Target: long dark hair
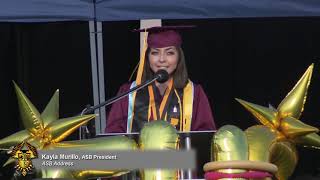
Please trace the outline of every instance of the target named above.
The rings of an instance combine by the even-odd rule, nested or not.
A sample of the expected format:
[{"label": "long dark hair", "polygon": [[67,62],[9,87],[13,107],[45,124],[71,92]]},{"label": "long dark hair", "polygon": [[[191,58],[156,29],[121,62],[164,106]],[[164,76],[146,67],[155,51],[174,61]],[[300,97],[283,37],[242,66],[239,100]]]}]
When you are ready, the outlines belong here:
[{"label": "long dark hair", "polygon": [[[185,61],[185,57],[183,51],[181,47],[177,47],[179,57],[177,67],[173,73],[173,79],[174,83],[173,83],[175,88],[177,89],[181,89],[185,87],[188,82],[188,74],[186,65]],[[142,78],[142,82],[144,82],[153,78],[154,76],[154,72],[151,70],[148,56],[151,50],[149,47],[146,51],[145,56],[145,63]]]}]

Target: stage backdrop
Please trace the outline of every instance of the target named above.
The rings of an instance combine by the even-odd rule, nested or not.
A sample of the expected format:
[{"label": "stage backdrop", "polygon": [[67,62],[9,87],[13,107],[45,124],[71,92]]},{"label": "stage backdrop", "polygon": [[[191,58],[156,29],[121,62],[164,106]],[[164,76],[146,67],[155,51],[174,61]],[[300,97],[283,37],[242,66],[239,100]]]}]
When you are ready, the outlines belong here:
[{"label": "stage backdrop", "polygon": [[[184,49],[190,77],[194,82],[202,84],[211,104],[216,123],[220,127],[226,124],[234,124],[244,129],[252,125],[257,124],[250,114],[233,99],[237,97],[262,105],[270,104],[277,106],[311,63],[315,63],[314,72],[302,118],[303,121],[319,128],[319,122],[320,115],[318,111],[319,104],[320,70],[319,62],[320,56],[320,34],[320,18],[310,18],[265,18],[231,19],[181,20],[166,20],[162,23],[166,25],[181,24],[195,24],[197,28],[182,32]],[[17,131],[21,126],[16,99],[11,81],[15,80],[23,89],[37,107],[42,110],[56,88],[60,88],[61,115],[68,116],[79,113],[85,105],[92,102],[90,54],[88,39],[88,24],[84,22],[57,22],[53,23],[20,24],[14,23],[0,23],[0,35],[2,40],[0,44],[1,70],[1,113],[3,121],[1,128],[2,137]],[[107,98],[114,96],[120,85],[127,81],[139,58],[139,35],[131,32],[131,29],[139,27],[139,21],[125,21],[121,22],[104,22],[104,41],[109,42],[104,45]],[[315,174],[320,165],[316,159],[320,159],[318,151],[299,149],[300,159],[294,178],[306,174]],[[204,151],[208,148],[201,144],[210,139],[208,136],[205,140],[193,141],[193,145]],[[208,152],[199,154],[199,168],[209,157]],[[9,169],[3,169],[5,174]],[[199,169],[199,174],[203,173]]]}]

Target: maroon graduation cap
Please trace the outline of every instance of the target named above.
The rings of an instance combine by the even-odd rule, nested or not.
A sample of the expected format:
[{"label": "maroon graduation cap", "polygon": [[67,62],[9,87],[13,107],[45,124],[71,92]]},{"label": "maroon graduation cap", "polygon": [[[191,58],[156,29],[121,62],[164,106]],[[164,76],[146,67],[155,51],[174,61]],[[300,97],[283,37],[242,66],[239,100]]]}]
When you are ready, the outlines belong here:
[{"label": "maroon graduation cap", "polygon": [[190,26],[192,25],[186,26],[187,25],[182,25],[180,26],[157,26],[145,29],[136,29],[132,31],[137,32],[142,32],[146,31],[150,34],[148,34],[147,43],[149,47],[154,48],[161,48],[171,46],[180,46],[182,43],[182,39],[178,31],[181,30],[190,28],[194,28],[196,26]]}]

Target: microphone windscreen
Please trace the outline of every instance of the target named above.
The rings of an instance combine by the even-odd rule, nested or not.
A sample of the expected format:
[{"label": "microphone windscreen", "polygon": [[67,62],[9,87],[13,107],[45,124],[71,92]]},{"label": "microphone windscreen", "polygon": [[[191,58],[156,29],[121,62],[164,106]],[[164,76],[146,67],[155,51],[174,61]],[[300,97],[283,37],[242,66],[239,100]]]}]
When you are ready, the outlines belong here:
[{"label": "microphone windscreen", "polygon": [[169,75],[167,71],[162,69],[160,71],[159,69],[156,73],[157,80],[159,83],[163,83],[167,81],[169,79]]}]

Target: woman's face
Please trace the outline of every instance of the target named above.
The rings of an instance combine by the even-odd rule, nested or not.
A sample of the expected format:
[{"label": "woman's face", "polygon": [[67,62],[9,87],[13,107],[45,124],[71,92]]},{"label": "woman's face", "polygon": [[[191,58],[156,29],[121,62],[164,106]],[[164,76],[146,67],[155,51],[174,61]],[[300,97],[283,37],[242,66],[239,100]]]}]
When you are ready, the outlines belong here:
[{"label": "woman's face", "polygon": [[169,75],[173,75],[172,74],[177,67],[178,62],[179,58],[178,49],[174,46],[168,46],[170,47],[158,48],[151,48],[149,53],[148,56],[150,64],[150,67],[154,73],[161,69],[163,69],[167,71]]}]

